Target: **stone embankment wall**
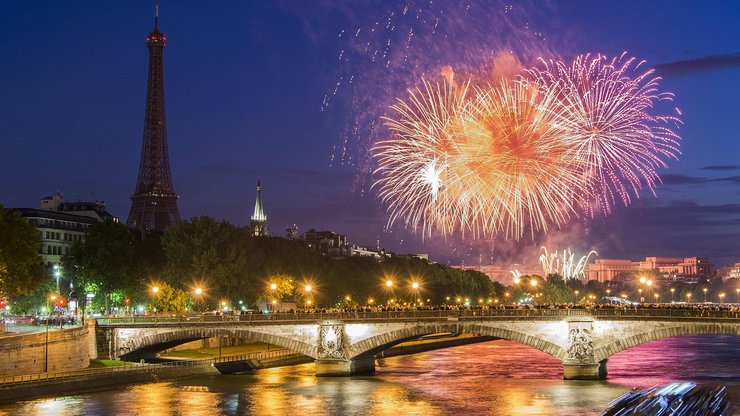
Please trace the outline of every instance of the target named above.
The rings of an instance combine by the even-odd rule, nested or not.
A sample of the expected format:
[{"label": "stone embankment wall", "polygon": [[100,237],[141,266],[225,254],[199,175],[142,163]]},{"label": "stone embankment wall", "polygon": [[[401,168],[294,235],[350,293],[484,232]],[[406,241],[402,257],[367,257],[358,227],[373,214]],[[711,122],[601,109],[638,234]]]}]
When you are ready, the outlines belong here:
[{"label": "stone embankment wall", "polygon": [[111,373],[103,371],[99,374],[92,374],[71,378],[43,380],[38,382],[20,383],[0,390],[0,404],[12,403],[19,400],[87,393],[102,391],[143,383],[175,379],[208,374],[218,374],[217,370],[210,366],[174,366],[170,368],[143,369],[142,371],[131,371]]},{"label": "stone embankment wall", "polygon": [[48,371],[50,372],[84,368],[88,367],[90,358],[89,351],[88,327],[52,331],[26,334],[8,335],[0,337],[0,376],[4,376],[41,373],[45,371],[47,366],[46,362],[48,356]]}]

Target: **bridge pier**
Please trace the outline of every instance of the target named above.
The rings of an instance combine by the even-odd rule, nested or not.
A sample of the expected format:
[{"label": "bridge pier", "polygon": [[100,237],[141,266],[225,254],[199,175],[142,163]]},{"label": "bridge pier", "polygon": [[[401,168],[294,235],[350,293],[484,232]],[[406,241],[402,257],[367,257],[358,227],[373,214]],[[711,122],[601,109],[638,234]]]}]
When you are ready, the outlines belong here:
[{"label": "bridge pier", "polygon": [[606,359],[599,362],[595,361],[594,352],[594,321],[593,317],[575,317],[567,319],[568,327],[569,331],[568,336],[568,346],[566,352],[567,355],[563,362],[564,370],[564,379],[569,380],[593,380],[606,378]]},{"label": "bridge pier", "polygon": [[605,359],[600,362],[589,363],[575,362],[570,362],[566,359],[563,364],[564,372],[564,380],[597,380],[606,378],[607,374],[607,359]]},{"label": "bridge pier", "polygon": [[360,357],[350,360],[318,360],[315,362],[316,368],[316,376],[346,376],[364,374],[372,374],[375,370],[375,361],[374,356],[369,356],[367,357]]}]

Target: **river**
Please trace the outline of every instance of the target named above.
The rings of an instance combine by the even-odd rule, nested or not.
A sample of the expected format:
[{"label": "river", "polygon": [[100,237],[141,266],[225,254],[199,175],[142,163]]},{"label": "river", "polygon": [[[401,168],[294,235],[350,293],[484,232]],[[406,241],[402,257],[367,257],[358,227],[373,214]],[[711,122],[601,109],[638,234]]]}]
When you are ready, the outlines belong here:
[{"label": "river", "polygon": [[609,379],[602,381],[562,381],[562,367],[559,361],[537,350],[512,342],[501,340],[379,360],[374,376],[338,378],[315,378],[313,364],[261,370],[249,375],[205,376],[175,381],[144,384],[107,392],[21,402],[0,408],[0,415],[47,415],[60,416],[83,415],[267,415],[271,416],[348,415],[396,416],[417,415],[595,415],[604,410],[610,401],[633,387],[643,387],[679,380],[726,385],[735,407],[735,415],[740,413],[740,336],[686,336],[651,342],[622,352],[612,357],[608,363]]}]

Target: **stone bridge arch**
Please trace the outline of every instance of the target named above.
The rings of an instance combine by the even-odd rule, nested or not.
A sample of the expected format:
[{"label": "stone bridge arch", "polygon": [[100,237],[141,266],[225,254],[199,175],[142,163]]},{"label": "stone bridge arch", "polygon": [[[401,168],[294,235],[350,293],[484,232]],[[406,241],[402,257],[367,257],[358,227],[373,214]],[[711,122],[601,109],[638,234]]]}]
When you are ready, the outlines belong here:
[{"label": "stone bridge arch", "polygon": [[137,359],[152,356],[159,351],[196,340],[217,337],[227,337],[265,343],[278,346],[315,359],[317,355],[317,346],[311,343],[307,343],[293,337],[281,335],[267,331],[261,331],[257,328],[205,328],[184,328],[175,330],[157,331],[146,335],[132,336],[127,337],[119,332],[115,345],[115,351],[111,351],[111,356],[115,358],[130,359]]},{"label": "stone bridge arch", "polygon": [[733,335],[740,336],[740,326],[736,325],[720,323],[683,323],[677,322],[671,325],[664,325],[657,327],[653,325],[648,325],[647,329],[644,324],[641,330],[634,333],[611,339],[602,345],[597,345],[594,351],[594,357],[596,361],[600,361],[605,360],[615,354],[628,349],[645,343],[662,339],[680,336],[699,335]]},{"label": "stone bridge arch", "polygon": [[458,325],[454,324],[449,324],[441,323],[439,324],[409,325],[383,332],[353,343],[348,346],[348,358],[351,359],[374,356],[376,354],[400,343],[426,335],[437,333],[443,333],[447,332],[454,333],[458,332]]},{"label": "stone bridge arch", "polygon": [[469,333],[517,342],[534,348],[544,352],[560,360],[564,358],[566,354],[565,348],[557,344],[555,340],[514,330],[503,325],[488,325],[453,323],[430,323],[421,325],[410,325],[390,330],[353,343],[348,346],[348,358],[352,359],[372,356],[399,343],[426,335],[437,333]]},{"label": "stone bridge arch", "polygon": [[533,335],[508,328],[505,326],[483,325],[471,325],[470,330],[465,332],[472,332],[480,335],[498,338],[516,342],[521,344],[526,345],[541,351],[561,361],[566,357],[566,348],[558,344],[557,340],[543,335],[544,334]]}]

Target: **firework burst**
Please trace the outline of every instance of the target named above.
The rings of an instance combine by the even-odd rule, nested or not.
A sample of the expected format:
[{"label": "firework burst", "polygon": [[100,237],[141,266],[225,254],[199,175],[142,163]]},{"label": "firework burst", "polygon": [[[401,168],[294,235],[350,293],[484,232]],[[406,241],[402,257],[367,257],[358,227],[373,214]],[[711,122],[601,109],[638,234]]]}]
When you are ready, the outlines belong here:
[{"label": "firework burst", "polygon": [[658,80],[650,71],[631,76],[641,64],[623,56],[612,60],[599,56],[578,56],[571,65],[554,61],[542,62],[542,67],[527,70],[515,81],[504,80],[485,86],[470,86],[470,81],[459,86],[452,82],[424,83],[424,88],[411,91],[407,100],[402,100],[392,107],[397,116],[384,119],[393,135],[371,149],[378,165],[376,187],[390,214],[389,224],[399,221],[427,235],[436,230],[446,235],[456,232],[487,238],[501,236],[518,240],[529,230],[532,235],[561,225],[584,212],[593,215],[594,207],[608,211],[618,198],[626,204],[645,187],[653,191],[659,180],[656,169],[666,166],[665,159],[676,158],[680,137],[670,128],[681,122],[674,116],[652,116],[650,112],[657,101],[672,99],[672,94],[658,92]]},{"label": "firework burst", "polygon": [[621,199],[626,206],[630,203],[632,196],[639,197],[640,190],[646,187],[652,192],[660,179],[655,169],[667,167],[665,159],[677,159],[680,138],[673,129],[681,123],[676,116],[654,116],[650,114],[656,102],[672,100],[674,94],[658,91],[659,78],[653,76],[654,70],[639,71],[644,62],[623,55],[612,59],[599,55],[580,55],[569,65],[559,61],[541,61],[542,66],[525,71],[538,87],[555,95],[551,110],[558,131],[569,143],[573,159],[578,161],[581,172],[588,184],[584,189],[588,192],[582,196],[582,203],[591,203],[590,195],[598,207],[608,213],[617,200]]}]

